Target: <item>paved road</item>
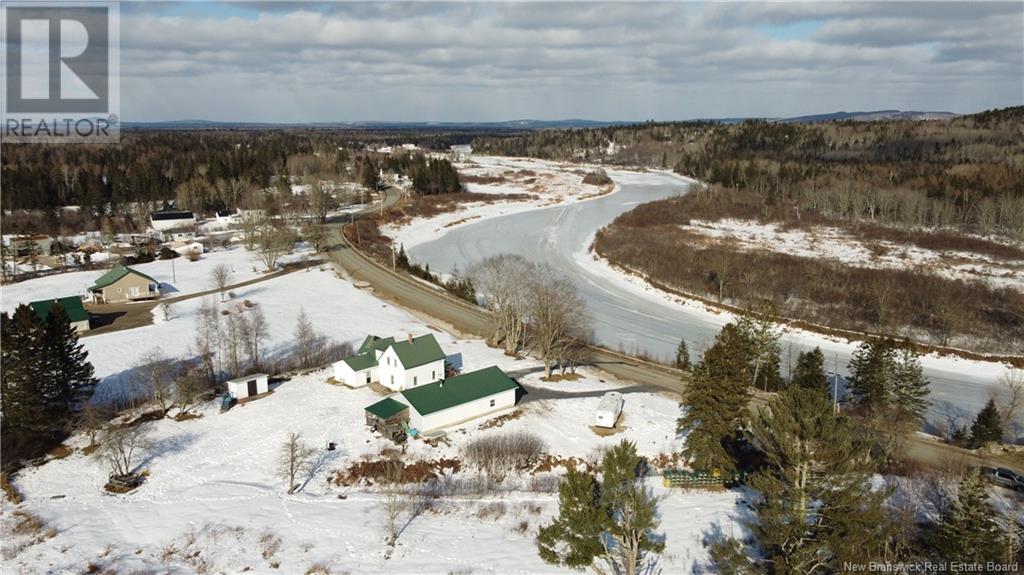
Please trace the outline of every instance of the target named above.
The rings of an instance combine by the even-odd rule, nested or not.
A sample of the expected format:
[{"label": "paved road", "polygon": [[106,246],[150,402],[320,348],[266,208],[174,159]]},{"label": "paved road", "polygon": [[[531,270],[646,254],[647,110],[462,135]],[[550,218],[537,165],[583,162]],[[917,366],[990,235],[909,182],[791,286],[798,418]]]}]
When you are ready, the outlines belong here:
[{"label": "paved road", "polygon": [[[332,260],[338,268],[358,282],[365,282],[379,296],[437,323],[439,327],[444,327],[464,336],[488,337],[493,333],[494,321],[485,310],[457,300],[430,284],[393,271],[371,261],[347,242],[338,226],[337,231],[337,243],[332,253]],[[597,348],[592,351],[591,365],[626,383],[632,383],[631,389],[648,389],[655,388],[680,394],[685,385],[684,372],[630,358],[617,353]],[[1016,455],[984,456],[923,437],[914,436],[908,440],[907,455],[912,459],[930,465],[946,465],[956,462],[1009,467],[1024,472],[1024,456]],[[767,396],[759,393],[752,399],[752,407],[766,404]],[[396,195],[385,198],[387,205],[392,205],[400,199]]]}]

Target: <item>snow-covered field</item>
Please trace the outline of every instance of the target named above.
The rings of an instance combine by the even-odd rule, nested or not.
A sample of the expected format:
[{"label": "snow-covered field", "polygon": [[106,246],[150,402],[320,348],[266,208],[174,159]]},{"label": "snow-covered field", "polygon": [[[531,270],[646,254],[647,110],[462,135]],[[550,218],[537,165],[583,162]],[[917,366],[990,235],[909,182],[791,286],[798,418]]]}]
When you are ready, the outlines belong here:
[{"label": "snow-covered field", "polygon": [[[240,247],[206,253],[197,261],[193,262],[183,257],[172,260],[157,260],[153,262],[135,265],[131,267],[154,278],[161,283],[161,293],[172,296],[193,293],[212,289],[211,272],[217,265],[226,264],[232,269],[230,283],[237,283],[258,277],[263,274],[259,271],[263,268],[255,253],[246,251]],[[5,285],[0,290],[3,310],[10,312],[20,304],[36,300],[77,295],[84,296],[91,285],[108,270],[97,269],[92,271],[72,272],[43,277]]]},{"label": "snow-covered field", "polygon": [[[182,257],[171,260],[162,260],[129,266],[160,281],[161,294],[168,297],[190,294],[213,289],[211,274],[215,267],[222,264],[227,265],[231,271],[228,283],[235,284],[263,276],[265,267],[256,252],[247,251],[239,245],[228,249],[207,252],[194,262]],[[1,311],[12,312],[19,304],[45,299],[77,295],[85,296],[89,287],[108,270],[103,268],[90,271],[72,272],[47,276],[5,285],[0,288]],[[311,247],[299,243],[294,253],[281,258],[278,265],[301,261],[312,253]]]},{"label": "snow-covered field", "polygon": [[838,261],[851,266],[894,269],[916,269],[949,278],[968,281],[983,280],[993,286],[1024,290],[1024,260],[1001,260],[970,252],[954,251],[938,251],[885,241],[865,242],[838,228],[819,226],[809,229],[782,229],[775,224],[744,220],[727,219],[713,222],[694,220],[682,229],[719,241],[727,241],[744,250],[762,250],[808,258],[817,258]]},{"label": "snow-covered field", "polygon": [[490,203],[477,202],[462,204],[458,210],[427,218],[417,218],[401,225],[393,225],[382,228],[384,233],[407,248],[436,238],[457,226],[505,215],[595,198],[612,191],[612,186],[601,187],[582,183],[583,176],[600,168],[596,166],[522,158],[483,156],[472,156],[469,160],[454,164],[461,175],[505,178],[502,183],[465,183],[466,191],[483,194],[531,194],[533,198],[525,200],[503,200]]},{"label": "snow-covered field", "polygon": [[[367,486],[339,487],[328,483],[329,474],[392,445],[365,430],[363,408],[380,398],[368,388],[353,390],[327,383],[331,370],[322,370],[281,383],[270,395],[221,414],[213,402],[200,408],[201,418],[180,422],[169,419],[151,424],[152,447],[142,460],[150,478],[137,492],[119,497],[102,493],[107,468],[81,453],[86,438],[76,434],[68,443],[74,454],[21,472],[14,482],[26,499],[17,509],[5,502],[3,522],[11,523],[14,509],[29,511],[44,520],[48,535],[18,551],[30,536],[13,536],[6,542],[4,573],[83,572],[90,563],[119,572],[148,569],[177,573],[304,572],[318,564],[335,573],[561,573],[539,561],[533,541],[537,529],[557,511],[557,494],[514,489],[497,494],[443,497],[406,526],[391,557],[385,558],[384,517],[377,491]],[[318,330],[339,342],[358,342],[368,333],[395,335],[433,333],[448,354],[461,353],[464,370],[497,364],[533,391],[516,409],[516,415],[497,428],[476,420],[448,432],[448,443],[435,448],[418,441],[410,443],[403,457],[414,460],[456,456],[469,439],[506,431],[530,431],[543,437],[552,455],[588,459],[623,438],[635,441],[643,456],[678,453],[683,443],[674,430],[679,406],[674,398],[650,392],[625,391],[624,430],[606,438],[593,433],[588,424],[602,393],[623,384],[588,372],[578,381],[542,382],[538,361],[509,358],[479,341],[458,339],[340,279],[327,267],[287,275],[237,290],[236,300],[214,305],[239,314],[237,302],[249,298],[267,315],[271,336],[270,349],[279,351],[288,347],[295,316],[302,305]],[[654,479],[651,488],[666,499],[659,505],[668,542],[661,566],[665,573],[686,572],[707,560],[701,541],[714,533],[740,534],[737,520],[744,511],[740,492],[668,492]],[[200,300],[176,303],[169,320],[127,331],[98,335],[84,340],[101,381],[100,394],[112,393],[150,342],[170,357],[187,357]],[[290,431],[300,432],[322,462],[300,491],[287,496],[275,468],[280,445]],[[471,477],[477,472],[465,466],[456,476]],[[512,482],[521,486],[533,477],[523,474]],[[329,441],[339,445],[334,452],[323,448]]]}]

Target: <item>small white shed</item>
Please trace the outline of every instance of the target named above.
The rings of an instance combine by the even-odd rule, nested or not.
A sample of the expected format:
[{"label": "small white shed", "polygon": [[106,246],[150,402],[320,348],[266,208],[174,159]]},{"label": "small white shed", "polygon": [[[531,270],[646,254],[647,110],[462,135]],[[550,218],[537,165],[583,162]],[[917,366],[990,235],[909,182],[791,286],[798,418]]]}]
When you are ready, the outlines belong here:
[{"label": "small white shed", "polygon": [[624,401],[621,394],[617,392],[608,392],[602,398],[595,413],[595,421],[594,425],[598,427],[613,428],[621,413]]},{"label": "small white shed", "polygon": [[268,392],[268,375],[260,373],[232,379],[227,381],[227,385],[228,393],[233,397],[238,400],[261,394]]}]

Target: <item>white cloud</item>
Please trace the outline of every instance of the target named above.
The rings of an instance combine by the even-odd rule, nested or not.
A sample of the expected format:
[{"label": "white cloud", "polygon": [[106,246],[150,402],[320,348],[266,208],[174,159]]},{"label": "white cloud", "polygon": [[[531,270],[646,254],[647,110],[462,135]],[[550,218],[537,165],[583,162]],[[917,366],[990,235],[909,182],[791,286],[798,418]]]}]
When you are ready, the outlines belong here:
[{"label": "white cloud", "polygon": [[[376,119],[411,120],[493,120],[526,117],[542,118],[675,119],[721,115],[789,115],[845,109],[893,108],[968,111],[1022,103],[1023,6],[1019,4],[893,3],[621,3],[461,3],[227,5],[225,12],[134,6],[122,18],[122,104],[125,120],[200,118],[228,120],[309,121]],[[772,27],[804,25],[808,30],[788,37]]]}]

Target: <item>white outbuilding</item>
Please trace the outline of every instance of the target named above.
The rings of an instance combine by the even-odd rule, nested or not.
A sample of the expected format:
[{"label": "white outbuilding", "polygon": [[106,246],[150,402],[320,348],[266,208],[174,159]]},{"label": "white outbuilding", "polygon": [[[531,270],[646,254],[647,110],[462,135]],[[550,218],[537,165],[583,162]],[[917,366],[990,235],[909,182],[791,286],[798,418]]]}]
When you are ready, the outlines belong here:
[{"label": "white outbuilding", "polygon": [[233,379],[227,381],[227,385],[228,393],[237,400],[239,400],[258,395],[263,394],[268,392],[268,381],[269,377],[267,374],[259,373]]},{"label": "white outbuilding", "polygon": [[621,394],[617,392],[607,392],[602,398],[595,413],[595,421],[594,425],[598,427],[610,428],[614,427],[621,413],[623,407],[624,401]]}]

